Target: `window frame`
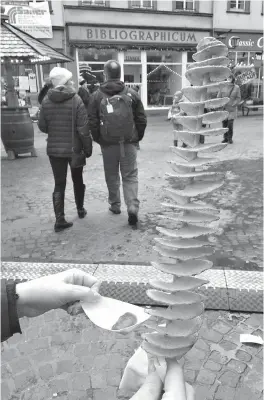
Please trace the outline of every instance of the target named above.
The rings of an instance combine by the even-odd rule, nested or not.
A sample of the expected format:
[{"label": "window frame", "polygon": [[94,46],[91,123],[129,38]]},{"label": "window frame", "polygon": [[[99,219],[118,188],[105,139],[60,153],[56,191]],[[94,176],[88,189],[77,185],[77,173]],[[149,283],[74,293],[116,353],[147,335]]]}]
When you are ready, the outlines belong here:
[{"label": "window frame", "polygon": [[[244,0],[231,0],[230,3],[230,10],[233,10],[239,12],[245,12],[246,8],[246,1]],[[239,2],[243,2],[243,8],[239,8],[238,5],[239,7]],[[231,7],[232,2],[236,2],[236,7]]]},{"label": "window frame", "polygon": [[[157,8],[157,0],[134,0],[136,1],[140,1],[140,5],[133,5],[133,0],[130,0],[129,3],[129,8],[134,9],[152,10],[156,10]],[[144,1],[151,1],[151,6],[149,7],[144,6]]]},{"label": "window frame", "polygon": [[[180,12],[195,12],[197,9],[197,3],[196,5],[197,1],[196,0],[180,0],[176,1],[173,1],[173,11]],[[179,2],[180,1],[184,3],[184,5],[182,9],[176,8],[177,2]],[[186,9],[186,4],[187,2],[191,2],[192,1],[193,5],[193,8],[191,9]]]},{"label": "window frame", "polygon": [[[233,13],[246,14],[250,14],[250,0],[230,0],[228,1],[227,2],[227,12]],[[237,4],[237,6],[239,1],[243,1],[244,3],[244,9],[232,8],[231,7],[231,1],[236,1]]]},{"label": "window frame", "polygon": [[[79,3],[79,5],[83,6],[94,7],[102,7],[102,8],[106,7],[110,7],[110,1],[106,0],[80,0]],[[99,1],[104,4],[97,3]]]}]

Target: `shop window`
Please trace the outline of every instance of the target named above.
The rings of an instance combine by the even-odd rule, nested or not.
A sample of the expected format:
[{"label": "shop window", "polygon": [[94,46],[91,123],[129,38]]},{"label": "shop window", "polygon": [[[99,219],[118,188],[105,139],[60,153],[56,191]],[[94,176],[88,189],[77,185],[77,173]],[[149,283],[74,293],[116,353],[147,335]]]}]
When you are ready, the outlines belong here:
[{"label": "shop window", "polygon": [[195,55],[195,52],[189,52],[191,51],[187,52],[187,63],[191,63],[195,61],[193,59],[192,57],[194,53]]},{"label": "shop window", "polygon": [[234,12],[250,13],[250,1],[240,0],[230,0],[232,1],[228,1],[227,7],[227,11]]},{"label": "shop window", "polygon": [[80,75],[82,75],[88,84],[88,88],[92,94],[97,89],[100,84],[104,82],[104,66],[105,62],[111,59],[117,60],[117,54],[114,50],[108,49],[102,49],[91,48],[87,49],[78,49],[79,65],[79,69]]},{"label": "shop window", "polygon": [[108,7],[110,6],[109,1],[103,0],[82,0],[81,2],[81,6],[82,5],[97,6]]},{"label": "shop window", "polygon": [[147,64],[147,85],[148,107],[167,107],[172,105],[173,100],[173,96],[175,92],[181,89],[182,85],[182,64],[167,64],[165,63],[155,64]]},{"label": "shop window", "polygon": [[141,51],[133,50],[128,50],[130,51],[126,51],[124,55],[124,61],[126,64],[133,63],[141,63]]},{"label": "shop window", "polygon": [[141,90],[142,80],[142,65],[140,64],[126,64],[128,63],[124,64],[124,82],[126,86],[136,90],[140,95]]},{"label": "shop window", "polygon": [[191,0],[184,0],[180,1],[174,1],[174,10],[179,11],[195,11],[197,6],[195,3],[197,3],[197,1]]},{"label": "shop window", "polygon": [[78,49],[79,59],[79,61],[99,62],[105,62],[112,59],[117,61],[117,53],[115,50],[105,49],[88,48],[90,49]]},{"label": "shop window", "polygon": [[249,63],[249,53],[248,51],[246,52],[237,52],[237,58],[236,63],[248,65]]},{"label": "shop window", "polygon": [[158,50],[151,50],[147,51],[147,62],[150,63],[162,63],[160,62],[169,63],[181,63],[181,53],[176,51],[163,51],[156,49]]},{"label": "shop window", "polygon": [[153,9],[157,9],[157,0],[133,0],[129,1],[129,7],[132,8],[138,8]]},{"label": "shop window", "polygon": [[236,64],[236,54],[238,54],[234,51],[230,51],[228,54],[228,58],[229,58],[231,64],[234,65]]}]

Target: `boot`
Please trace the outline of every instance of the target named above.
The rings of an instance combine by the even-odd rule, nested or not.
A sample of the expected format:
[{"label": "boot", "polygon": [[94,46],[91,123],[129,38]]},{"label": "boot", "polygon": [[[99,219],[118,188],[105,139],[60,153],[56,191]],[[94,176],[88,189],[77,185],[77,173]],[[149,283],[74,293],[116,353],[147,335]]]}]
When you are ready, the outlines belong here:
[{"label": "boot", "polygon": [[65,193],[63,192],[54,192],[53,195],[53,203],[56,220],[54,227],[55,232],[59,232],[65,229],[69,228],[73,226],[73,224],[71,221],[70,223],[65,220],[64,207],[64,199]]},{"label": "boot", "polygon": [[136,207],[132,206],[130,208],[129,206],[128,213],[128,224],[132,226],[136,226],[138,221],[138,209],[137,211]]},{"label": "boot", "polygon": [[233,139],[232,141],[233,133],[229,133],[228,138],[228,142],[229,144],[233,144]]},{"label": "boot", "polygon": [[86,187],[83,183],[83,186],[77,190],[77,189],[74,188],[75,201],[79,218],[84,218],[87,213],[86,209],[83,207],[84,201],[85,189]]}]

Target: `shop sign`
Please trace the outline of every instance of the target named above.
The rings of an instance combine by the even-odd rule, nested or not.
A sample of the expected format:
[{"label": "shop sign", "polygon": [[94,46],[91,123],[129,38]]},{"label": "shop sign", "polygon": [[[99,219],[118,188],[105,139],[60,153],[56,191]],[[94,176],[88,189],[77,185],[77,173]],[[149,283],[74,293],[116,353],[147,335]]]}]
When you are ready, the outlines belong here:
[{"label": "shop sign", "polygon": [[29,81],[28,76],[19,76],[19,89],[20,91],[24,91],[29,90]]},{"label": "shop sign", "polygon": [[36,76],[33,72],[28,75],[29,80],[30,92],[33,93],[37,93],[37,85]]},{"label": "shop sign", "polygon": [[264,37],[259,34],[258,34],[257,34],[235,33],[237,34],[231,34],[227,35],[226,42],[229,48],[233,48],[236,38],[238,37],[240,38],[237,43],[235,50],[236,51],[263,51],[264,41],[263,43],[263,38]]},{"label": "shop sign", "polygon": [[[4,3],[5,13],[9,16],[9,23],[17,27],[35,38],[40,39],[50,39],[53,37],[51,19],[50,15],[48,2],[44,1],[45,2],[31,2],[26,5],[10,5],[10,1],[6,6]],[[2,0],[2,5],[4,2]]]},{"label": "shop sign", "polygon": [[199,32],[186,30],[182,31],[172,30],[165,30],[129,28],[101,27],[95,27],[91,26],[87,27],[79,26],[69,26],[69,42],[76,42],[85,41],[89,43],[102,42],[114,43],[114,42],[142,44],[157,44],[161,45],[164,44],[181,45],[185,44],[196,45],[200,40],[206,36],[209,36],[209,32]]}]

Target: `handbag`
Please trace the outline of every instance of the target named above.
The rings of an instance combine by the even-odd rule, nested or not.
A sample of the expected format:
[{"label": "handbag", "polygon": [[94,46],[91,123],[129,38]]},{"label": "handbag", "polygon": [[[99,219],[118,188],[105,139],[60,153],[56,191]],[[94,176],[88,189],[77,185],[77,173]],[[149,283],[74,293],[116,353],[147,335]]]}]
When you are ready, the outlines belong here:
[{"label": "handbag", "polygon": [[[232,93],[235,87],[235,85],[233,85],[233,87],[230,92],[228,98],[229,96],[229,100],[230,98]],[[221,122],[229,121],[228,120],[228,116],[226,119]],[[224,107],[221,109],[224,111],[226,111],[226,108]]]},{"label": "handbag", "polygon": [[86,165],[86,157],[85,153],[83,149],[79,152],[76,151],[74,147],[75,131],[75,124],[76,120],[75,109],[75,97],[74,95],[72,102],[72,151],[71,164],[70,162],[71,168],[78,168],[82,167]]}]

